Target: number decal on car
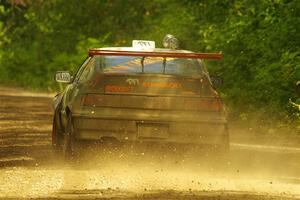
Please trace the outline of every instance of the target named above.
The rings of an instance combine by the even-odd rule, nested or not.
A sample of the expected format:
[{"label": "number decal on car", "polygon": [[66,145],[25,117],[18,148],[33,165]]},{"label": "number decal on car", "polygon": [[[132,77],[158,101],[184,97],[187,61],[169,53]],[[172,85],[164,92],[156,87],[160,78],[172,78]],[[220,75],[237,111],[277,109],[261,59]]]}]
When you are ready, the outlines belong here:
[{"label": "number decal on car", "polygon": [[139,85],[139,79],[127,79],[126,81],[129,85],[133,85],[134,86]]}]

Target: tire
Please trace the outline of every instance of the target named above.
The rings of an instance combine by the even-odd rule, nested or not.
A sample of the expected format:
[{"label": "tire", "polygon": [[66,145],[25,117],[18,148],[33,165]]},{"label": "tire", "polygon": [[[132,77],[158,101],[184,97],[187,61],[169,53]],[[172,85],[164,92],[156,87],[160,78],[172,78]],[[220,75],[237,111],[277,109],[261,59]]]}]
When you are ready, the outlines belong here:
[{"label": "tire", "polygon": [[224,155],[228,155],[230,151],[230,144],[229,133],[227,127],[226,128],[222,137],[222,143],[221,143],[217,146],[217,150],[222,154]]},{"label": "tire", "polygon": [[227,126],[226,127],[225,132],[223,136],[223,143],[218,146],[218,151],[217,155],[218,157],[219,163],[223,164],[225,170],[228,164],[230,164],[230,159],[231,161],[230,154],[230,143],[229,132]]},{"label": "tire", "polygon": [[55,116],[53,120],[52,131],[52,145],[53,151],[56,157],[60,157],[62,153],[63,136],[62,135],[61,130],[58,128],[56,118]]},{"label": "tire", "polygon": [[74,150],[74,130],[72,118],[71,114],[69,114],[67,124],[65,128],[63,139],[62,150],[63,159],[66,161],[70,161],[74,160],[75,151]]},{"label": "tire", "polygon": [[230,138],[229,134],[228,125],[226,125],[225,130],[224,138],[224,142],[222,146],[223,147],[224,153],[228,155],[230,152]]}]

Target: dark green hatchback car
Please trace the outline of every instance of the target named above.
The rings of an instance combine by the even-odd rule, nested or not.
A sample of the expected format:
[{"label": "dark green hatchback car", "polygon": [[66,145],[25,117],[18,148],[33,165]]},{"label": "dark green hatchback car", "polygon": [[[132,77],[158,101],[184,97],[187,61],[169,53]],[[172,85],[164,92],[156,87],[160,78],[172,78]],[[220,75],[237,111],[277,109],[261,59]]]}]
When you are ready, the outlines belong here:
[{"label": "dark green hatchback car", "polygon": [[150,49],[131,47],[117,47],[113,48],[90,49],[88,57],[73,77],[69,72],[61,71],[56,73],[56,81],[68,83],[63,92],[57,95],[54,100],[54,115],[52,139],[54,148],[61,150],[65,156],[70,156],[80,141],[98,141],[113,140],[123,143],[145,143],[150,142],[166,144],[179,144],[208,145],[228,149],[229,143],[226,114],[222,100],[216,91],[202,59],[220,59],[222,54],[198,53],[183,50],[163,49],[154,48]]}]

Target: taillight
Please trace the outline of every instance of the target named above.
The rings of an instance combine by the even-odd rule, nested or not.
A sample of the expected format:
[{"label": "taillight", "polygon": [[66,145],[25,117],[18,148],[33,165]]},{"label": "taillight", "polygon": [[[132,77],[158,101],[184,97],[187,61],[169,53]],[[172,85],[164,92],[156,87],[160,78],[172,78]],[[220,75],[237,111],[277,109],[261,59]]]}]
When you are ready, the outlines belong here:
[{"label": "taillight", "polygon": [[189,99],[185,100],[184,105],[185,109],[188,110],[205,111],[215,111],[220,112],[222,109],[222,103],[220,99],[209,99],[211,98],[205,99],[204,98],[202,99],[193,100]]},{"label": "taillight", "polygon": [[93,95],[89,94],[84,96],[83,96],[81,101],[81,105],[86,106],[100,106],[104,104],[105,102],[105,97],[100,95]]},{"label": "taillight", "polygon": [[200,101],[200,106],[199,104],[200,109],[205,109],[213,111],[219,111],[217,112],[221,111],[222,107],[222,104],[220,100],[218,99],[212,99],[210,100],[205,100]]}]

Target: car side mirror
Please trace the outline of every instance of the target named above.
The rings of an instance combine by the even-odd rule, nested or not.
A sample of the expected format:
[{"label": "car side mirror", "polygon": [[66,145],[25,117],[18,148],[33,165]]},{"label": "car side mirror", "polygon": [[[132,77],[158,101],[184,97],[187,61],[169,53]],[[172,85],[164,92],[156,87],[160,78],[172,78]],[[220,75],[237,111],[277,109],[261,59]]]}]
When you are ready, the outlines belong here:
[{"label": "car side mirror", "polygon": [[55,75],[55,81],[59,83],[70,83],[72,81],[72,77],[69,71],[57,71]]},{"label": "car side mirror", "polygon": [[212,82],[212,85],[216,88],[218,88],[223,85],[223,79],[220,77],[215,75],[211,75],[210,77]]}]

